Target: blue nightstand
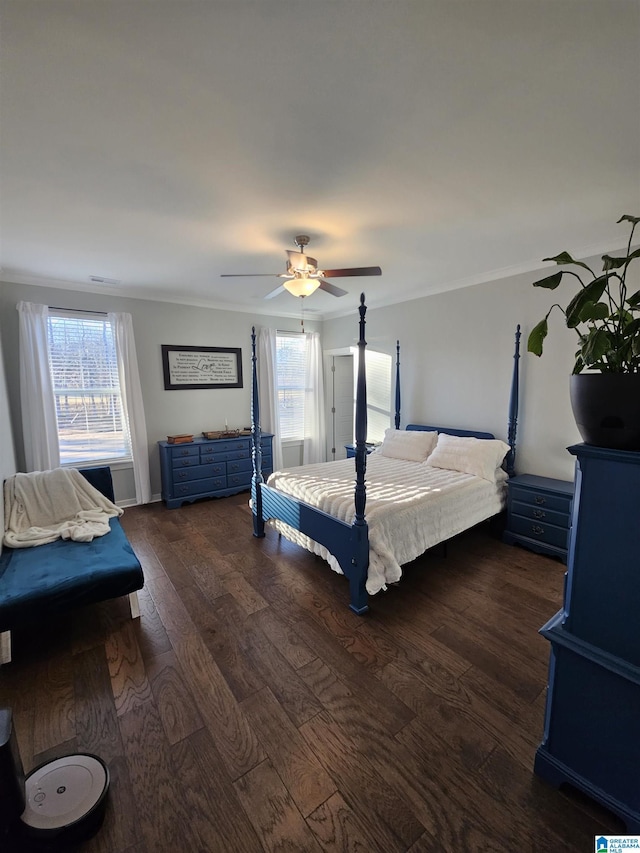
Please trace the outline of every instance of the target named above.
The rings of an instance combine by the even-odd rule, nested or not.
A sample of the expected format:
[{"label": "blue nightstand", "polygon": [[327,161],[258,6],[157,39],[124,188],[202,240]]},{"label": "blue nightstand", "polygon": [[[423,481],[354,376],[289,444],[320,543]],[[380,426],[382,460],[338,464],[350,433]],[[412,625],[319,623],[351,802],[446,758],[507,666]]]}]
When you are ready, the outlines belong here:
[{"label": "blue nightstand", "polygon": [[519,544],[535,552],[558,557],[566,564],[574,483],[528,474],[523,474],[511,478],[508,482],[507,523],[502,539],[509,544]]},{"label": "blue nightstand", "polygon": [[[346,454],[347,458],[355,457],[356,453],[356,444],[345,444]],[[375,448],[381,446],[378,444],[373,444],[369,443],[367,446],[367,455],[371,453]]]}]

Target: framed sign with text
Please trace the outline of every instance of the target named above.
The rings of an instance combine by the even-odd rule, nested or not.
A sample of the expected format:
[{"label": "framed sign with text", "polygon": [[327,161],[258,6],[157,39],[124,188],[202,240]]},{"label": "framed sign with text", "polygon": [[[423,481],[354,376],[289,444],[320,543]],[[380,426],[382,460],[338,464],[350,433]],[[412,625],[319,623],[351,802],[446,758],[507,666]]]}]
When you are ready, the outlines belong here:
[{"label": "framed sign with text", "polygon": [[243,388],[241,348],[233,348],[161,345],[165,390],[235,388]]}]

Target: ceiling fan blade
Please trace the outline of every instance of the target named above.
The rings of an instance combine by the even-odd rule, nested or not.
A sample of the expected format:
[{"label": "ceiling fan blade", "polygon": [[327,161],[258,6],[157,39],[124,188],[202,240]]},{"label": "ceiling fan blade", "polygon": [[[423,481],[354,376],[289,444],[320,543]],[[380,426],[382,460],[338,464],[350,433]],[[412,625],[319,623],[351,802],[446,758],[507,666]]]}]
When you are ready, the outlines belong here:
[{"label": "ceiling fan blade", "polygon": [[327,270],[322,270],[322,274],[327,277],[363,276],[381,275],[381,268],[377,266],[370,267],[351,268]]},{"label": "ceiling fan blade", "polygon": [[221,277],[265,277],[263,276],[272,277],[283,277],[287,274],[266,274],[250,273],[248,274],[221,274],[220,278]]},{"label": "ceiling fan blade", "polygon": [[348,292],[322,279],[319,279],[320,283],[318,289],[322,290],[331,294],[334,296],[339,297],[346,295]]},{"label": "ceiling fan blade", "polygon": [[282,284],[263,297],[265,299],[270,299],[279,295],[285,292],[285,288]]}]

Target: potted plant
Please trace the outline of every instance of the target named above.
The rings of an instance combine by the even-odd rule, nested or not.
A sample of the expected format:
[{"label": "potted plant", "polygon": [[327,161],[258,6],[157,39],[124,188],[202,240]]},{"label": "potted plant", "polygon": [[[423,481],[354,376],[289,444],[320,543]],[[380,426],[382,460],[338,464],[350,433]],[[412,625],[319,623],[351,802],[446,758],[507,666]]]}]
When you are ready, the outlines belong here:
[{"label": "potted plant", "polygon": [[[579,288],[565,308],[555,302],[545,316],[532,330],[528,338],[528,351],[540,357],[548,330],[548,318],[555,307],[563,313],[567,327],[576,331],[579,341],[570,387],[572,408],[577,425],[585,443],[628,450],[640,450],[640,289],[628,288],[627,279],[631,262],[640,257],[640,247],[632,251],[634,230],[640,221],[640,217],[624,215],[617,221],[630,223],[631,229],[625,256],[602,255],[602,273],[596,273],[587,264],[574,259],[567,251],[546,259],[564,267],[571,266],[581,269],[563,269],[533,283],[534,287],[556,290],[565,276],[578,281]],[[588,272],[590,280],[584,281]]]}]

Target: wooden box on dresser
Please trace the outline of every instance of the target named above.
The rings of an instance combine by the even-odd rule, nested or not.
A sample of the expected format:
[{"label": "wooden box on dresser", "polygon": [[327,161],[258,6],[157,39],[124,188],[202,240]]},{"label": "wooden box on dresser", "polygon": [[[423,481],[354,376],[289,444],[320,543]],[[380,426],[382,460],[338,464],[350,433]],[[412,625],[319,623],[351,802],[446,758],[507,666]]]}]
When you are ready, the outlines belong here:
[{"label": "wooden box on dresser", "polygon": [[573,483],[524,473],[508,480],[507,521],[503,539],[510,544],[519,544],[538,553],[558,557],[566,563],[567,557],[571,509],[574,487]]},{"label": "wooden box on dresser", "polygon": [[[171,444],[165,440],[159,442],[162,489],[161,495],[168,508],[180,507],[184,502],[206,497],[223,497],[247,490],[251,487],[252,467],[252,436],[211,440],[198,438],[192,442],[181,444]],[[272,472],[272,434],[262,433],[261,439],[262,457],[262,471],[265,478]]]},{"label": "wooden box on dresser", "polygon": [[640,452],[618,451],[580,444],[567,448],[576,458],[576,483],[563,608],[541,628],[541,634],[551,642],[548,688],[543,740],[536,754],[534,772],[556,786],[569,782],[617,814],[626,824],[628,833],[640,833]]}]

